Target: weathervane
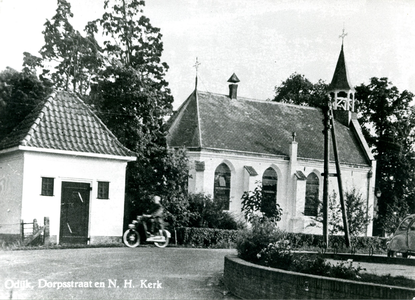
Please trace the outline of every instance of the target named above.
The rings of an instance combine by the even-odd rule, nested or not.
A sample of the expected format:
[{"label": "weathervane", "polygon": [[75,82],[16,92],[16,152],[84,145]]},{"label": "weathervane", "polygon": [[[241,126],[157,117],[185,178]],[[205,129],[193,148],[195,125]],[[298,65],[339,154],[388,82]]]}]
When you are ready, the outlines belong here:
[{"label": "weathervane", "polygon": [[195,89],[197,89],[198,77],[198,69],[201,64],[198,60],[198,57],[196,57],[196,61],[194,66],[192,67],[195,67],[196,71],[195,87]]},{"label": "weathervane", "polygon": [[347,36],[347,33],[345,33],[345,30],[343,25],[343,29],[342,34],[338,37],[341,38],[342,38],[342,46],[344,42],[344,37]]}]

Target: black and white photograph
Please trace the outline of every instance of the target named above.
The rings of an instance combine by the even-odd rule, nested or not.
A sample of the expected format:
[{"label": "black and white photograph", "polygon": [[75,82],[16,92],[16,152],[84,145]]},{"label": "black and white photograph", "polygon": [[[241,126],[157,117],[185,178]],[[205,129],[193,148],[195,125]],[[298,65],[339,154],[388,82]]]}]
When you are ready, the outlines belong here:
[{"label": "black and white photograph", "polygon": [[0,299],[415,299],[415,2],[411,0],[254,0],[0,0]]}]

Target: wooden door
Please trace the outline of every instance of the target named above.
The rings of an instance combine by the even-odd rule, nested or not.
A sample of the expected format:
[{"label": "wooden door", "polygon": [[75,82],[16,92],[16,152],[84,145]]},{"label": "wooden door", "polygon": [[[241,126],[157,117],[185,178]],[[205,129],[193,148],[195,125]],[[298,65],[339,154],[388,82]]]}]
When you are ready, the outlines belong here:
[{"label": "wooden door", "polygon": [[62,182],[61,214],[60,219],[60,243],[86,244],[88,240],[89,205],[90,195],[90,184],[86,183],[68,182]]}]

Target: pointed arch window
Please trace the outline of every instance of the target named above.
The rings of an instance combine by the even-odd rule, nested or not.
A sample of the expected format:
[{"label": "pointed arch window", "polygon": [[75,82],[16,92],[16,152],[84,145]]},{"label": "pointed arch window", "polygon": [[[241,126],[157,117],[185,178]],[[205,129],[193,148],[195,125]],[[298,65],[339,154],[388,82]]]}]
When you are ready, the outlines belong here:
[{"label": "pointed arch window", "polygon": [[304,215],[307,216],[317,216],[318,212],[319,200],[319,180],[318,176],[314,173],[310,173],[307,177],[306,184],[305,207],[304,210]]},{"label": "pointed arch window", "polygon": [[229,210],[230,202],[230,190],[231,176],[231,172],[228,166],[224,163],[222,163],[217,167],[215,171],[214,190],[214,201],[218,201],[222,203],[222,206],[224,210]]},{"label": "pointed arch window", "polygon": [[278,179],[276,171],[272,167],[266,169],[263,175],[262,180],[262,189],[263,197],[262,202],[261,211],[265,213],[266,216],[270,216],[275,209],[277,201],[277,189]]}]

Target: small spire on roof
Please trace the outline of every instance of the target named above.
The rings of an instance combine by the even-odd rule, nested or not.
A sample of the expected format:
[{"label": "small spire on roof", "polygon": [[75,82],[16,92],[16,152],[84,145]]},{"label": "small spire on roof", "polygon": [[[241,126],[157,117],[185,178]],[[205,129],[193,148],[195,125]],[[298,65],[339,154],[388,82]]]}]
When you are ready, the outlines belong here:
[{"label": "small spire on roof", "polygon": [[198,69],[201,64],[198,60],[198,57],[196,57],[196,61],[194,66],[192,67],[195,67],[196,72],[195,85],[195,90],[197,90],[198,76]]}]

